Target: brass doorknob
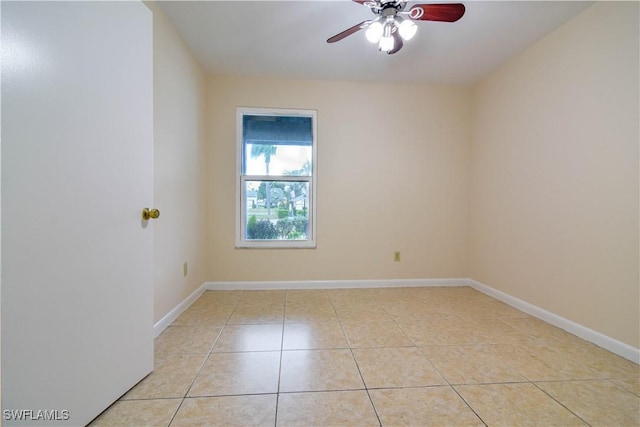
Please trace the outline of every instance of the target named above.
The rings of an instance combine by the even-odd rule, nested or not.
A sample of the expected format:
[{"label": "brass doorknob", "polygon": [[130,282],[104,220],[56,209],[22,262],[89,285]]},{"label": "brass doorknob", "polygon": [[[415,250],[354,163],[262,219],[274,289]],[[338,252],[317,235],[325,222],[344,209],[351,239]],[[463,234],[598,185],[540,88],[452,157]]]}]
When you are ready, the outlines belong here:
[{"label": "brass doorknob", "polygon": [[154,209],[144,208],[142,212],[142,218],[145,220],[153,219],[157,219],[160,215],[160,211],[158,209]]}]

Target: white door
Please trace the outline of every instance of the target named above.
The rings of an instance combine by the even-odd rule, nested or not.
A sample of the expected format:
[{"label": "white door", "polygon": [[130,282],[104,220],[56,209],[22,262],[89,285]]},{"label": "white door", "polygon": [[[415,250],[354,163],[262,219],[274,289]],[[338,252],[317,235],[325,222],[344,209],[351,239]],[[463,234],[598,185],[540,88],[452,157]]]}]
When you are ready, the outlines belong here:
[{"label": "white door", "polygon": [[4,425],[85,425],[153,369],[152,222],[141,221],[141,209],[152,206],[152,15],[141,2],[1,2],[2,36],[2,208],[2,389]]}]

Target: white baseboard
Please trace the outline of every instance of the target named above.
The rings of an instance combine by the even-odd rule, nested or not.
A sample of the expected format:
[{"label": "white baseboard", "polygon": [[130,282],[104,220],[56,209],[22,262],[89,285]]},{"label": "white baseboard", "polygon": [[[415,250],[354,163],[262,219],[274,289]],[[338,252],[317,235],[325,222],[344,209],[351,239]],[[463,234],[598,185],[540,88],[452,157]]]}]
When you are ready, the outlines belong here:
[{"label": "white baseboard", "polygon": [[560,328],[570,333],[595,344],[636,363],[640,363],[640,349],[636,348],[603,334],[524,301],[472,279],[469,279],[470,286],[477,290],[501,301],[513,307],[544,321]]},{"label": "white baseboard", "polygon": [[206,290],[256,290],[309,289],[338,289],[361,288],[413,287],[446,287],[469,286],[469,279],[394,279],[372,280],[329,280],[307,281],[233,281],[205,282]]},{"label": "white baseboard", "polygon": [[206,289],[206,283],[203,283],[190,295],[181,302],[168,313],[164,316],[155,324],[153,328],[154,338],[157,337],[194,302],[203,294]]}]

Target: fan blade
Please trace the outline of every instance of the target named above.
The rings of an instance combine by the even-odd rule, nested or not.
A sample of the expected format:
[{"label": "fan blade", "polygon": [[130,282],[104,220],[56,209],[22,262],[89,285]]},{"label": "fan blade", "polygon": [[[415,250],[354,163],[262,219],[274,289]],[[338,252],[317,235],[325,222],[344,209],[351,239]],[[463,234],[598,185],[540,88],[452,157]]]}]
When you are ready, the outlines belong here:
[{"label": "fan blade", "polygon": [[415,20],[432,21],[454,22],[460,19],[465,14],[465,5],[458,3],[452,4],[419,4],[415,5],[409,10],[408,14],[410,18]]},{"label": "fan blade", "polygon": [[392,36],[394,39],[394,47],[391,51],[387,52],[389,55],[394,54],[400,50],[403,46],[403,40],[398,31],[393,31]]},{"label": "fan blade", "polygon": [[381,8],[379,1],[373,0],[352,0],[352,1],[368,7],[374,11]]},{"label": "fan blade", "polygon": [[341,40],[350,35],[351,35],[360,30],[367,27],[372,21],[364,21],[345,30],[327,39],[327,43],[333,43]]}]

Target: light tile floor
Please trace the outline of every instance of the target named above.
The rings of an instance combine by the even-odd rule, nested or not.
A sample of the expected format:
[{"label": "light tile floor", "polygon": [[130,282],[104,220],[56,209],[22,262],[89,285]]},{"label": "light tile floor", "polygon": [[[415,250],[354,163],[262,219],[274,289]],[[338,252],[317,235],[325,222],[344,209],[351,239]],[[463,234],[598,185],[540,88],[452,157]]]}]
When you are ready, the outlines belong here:
[{"label": "light tile floor", "polygon": [[640,426],[640,366],[525,314],[468,287],[449,288],[422,288],[262,291],[207,291],[155,340],[156,369],[93,422],[92,426],[251,426],[378,426],[382,425],[439,426],[477,425],[502,426],[545,425]]}]

